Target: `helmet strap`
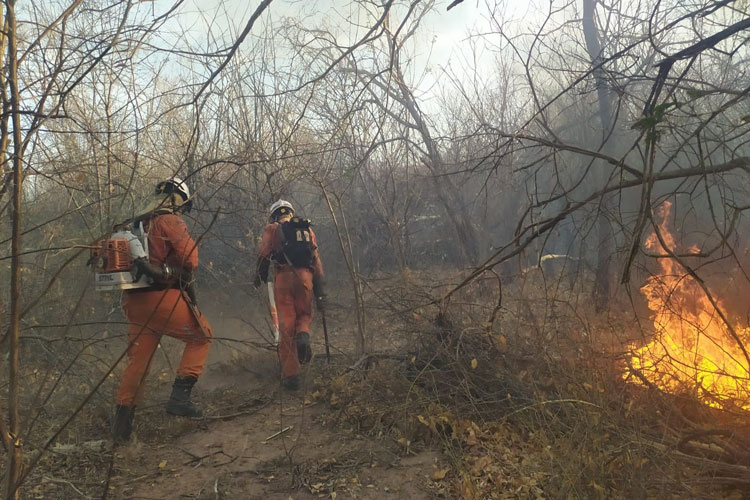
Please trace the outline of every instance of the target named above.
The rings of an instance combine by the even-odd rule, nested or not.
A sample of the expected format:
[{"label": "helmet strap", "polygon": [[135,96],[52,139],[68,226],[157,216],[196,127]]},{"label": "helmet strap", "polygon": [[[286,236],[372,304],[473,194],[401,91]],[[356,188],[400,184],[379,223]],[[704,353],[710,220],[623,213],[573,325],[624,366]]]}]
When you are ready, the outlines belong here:
[{"label": "helmet strap", "polygon": [[[180,210],[182,205],[182,198],[176,193],[171,193],[164,196],[161,200],[157,206],[155,210],[163,212],[168,212],[172,213]],[[175,196],[179,198],[178,202]]]},{"label": "helmet strap", "polygon": [[171,204],[175,211],[181,210],[183,207],[185,203],[185,201],[179,193],[175,192],[173,192],[170,196],[170,200]]}]

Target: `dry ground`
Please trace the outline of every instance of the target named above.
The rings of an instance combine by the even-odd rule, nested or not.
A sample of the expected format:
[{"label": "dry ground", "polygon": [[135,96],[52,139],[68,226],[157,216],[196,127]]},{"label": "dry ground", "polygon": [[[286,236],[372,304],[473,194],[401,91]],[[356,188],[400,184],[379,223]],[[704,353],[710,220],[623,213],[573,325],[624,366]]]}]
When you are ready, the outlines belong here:
[{"label": "dry ground", "polygon": [[384,280],[372,302],[382,306],[368,311],[368,344],[374,355],[366,371],[349,370],[357,360],[345,356],[354,350],[354,311],[346,297],[334,297],[328,323],[334,360],[330,367],[324,363],[320,324],[315,327],[316,359],[306,370],[305,391],[294,397],[278,388],[276,356],[264,347],[261,301],[254,311],[238,306],[225,313],[206,307],[217,332],[222,332],[195,392],[208,417],[200,422],[166,416],[162,410],[181,345],[168,340],[153,362],[146,403],[138,409],[134,443],[113,451],[77,451],[85,440],[106,440],[116,377],[56,443],[73,448],[72,455],[52,450],[24,486],[24,498],[58,500],[83,498],[136,499],[415,499],[465,499],[470,500],[548,498],[746,498],[746,467],[716,455],[711,433],[686,453],[676,445],[688,433],[720,426],[711,412],[622,380],[622,347],[644,335],[626,302],[607,315],[585,315],[587,295],[560,282],[551,287],[534,274],[504,287],[502,307],[498,307],[496,280],[480,280],[438,307],[423,307],[440,289],[439,283],[426,286],[422,278],[406,272],[394,286]]},{"label": "dry ground", "polygon": [[[91,451],[82,439],[62,440],[24,487],[24,498],[59,500],[86,498],[177,500],[186,499],[262,499],[299,500],[317,498],[354,499],[398,499],[429,500],[442,498],[432,477],[436,470],[444,469],[438,450],[427,448],[405,450],[392,436],[360,433],[343,417],[340,409],[315,396],[314,379],[329,369],[320,356],[305,371],[305,387],[299,393],[291,394],[281,389],[276,378],[277,367],[271,354],[260,354],[251,359],[212,367],[196,388],[196,398],[206,408],[207,418],[196,421],[165,415],[162,404],[168,393],[168,387],[163,384],[153,390],[144,407],[137,410],[134,438],[130,444],[111,450]],[[84,436],[107,439],[107,421],[99,416],[100,429]]]},{"label": "dry ground", "polygon": [[[366,437],[343,424],[338,426],[329,424],[332,409],[324,403],[311,402],[302,395],[291,397],[270,381],[245,399],[233,416],[196,423],[194,428],[173,441],[164,442],[156,435],[141,439],[115,452],[115,474],[110,485],[111,497],[119,499],[301,499],[322,498],[394,499],[409,498],[417,500],[435,498],[427,489],[438,458],[434,451],[426,450],[414,455],[404,455],[391,440]],[[270,438],[285,429],[290,429],[274,438]],[[154,415],[155,419],[169,418]]]}]

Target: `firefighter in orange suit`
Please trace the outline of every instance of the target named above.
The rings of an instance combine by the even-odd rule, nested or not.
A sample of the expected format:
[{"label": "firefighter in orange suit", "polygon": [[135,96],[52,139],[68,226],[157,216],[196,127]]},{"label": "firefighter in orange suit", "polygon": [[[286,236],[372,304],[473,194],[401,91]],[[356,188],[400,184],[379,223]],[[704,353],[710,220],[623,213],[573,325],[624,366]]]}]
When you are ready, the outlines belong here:
[{"label": "firefighter in orange suit", "polygon": [[187,185],[177,177],[158,183],[155,195],[160,198],[158,207],[139,219],[148,237],[148,259],[136,260],[136,267],[153,278],[153,287],[123,291],[122,305],[129,324],[127,362],[116,398],[117,407],[113,431],[115,440],[121,442],[129,440],[132,428],[135,407],[143,394],[144,381],[152,358],[163,334],[183,341],[185,345],[166,410],[170,414],[195,418],[202,417],[202,411],[189,399],[193,386],[201,374],[209,351],[213,334],[209,323],[196,307],[193,274],[198,264],[198,253],[195,241],[190,236],[180,213],[191,208],[192,202]]},{"label": "firefighter in orange suit", "polygon": [[256,289],[263,282],[268,282],[270,265],[274,264],[274,295],[280,323],[280,342],[278,348],[282,374],[282,384],[287,390],[296,391],[300,386],[300,363],[307,363],[312,357],[310,341],[312,314],[312,303],[314,297],[319,311],[323,311],[325,300],[323,285],[323,268],[317,245],[317,240],[308,220],[294,217],[294,209],[290,203],[284,200],[279,200],[270,207],[270,223],[265,227],[260,245],[255,282]]}]

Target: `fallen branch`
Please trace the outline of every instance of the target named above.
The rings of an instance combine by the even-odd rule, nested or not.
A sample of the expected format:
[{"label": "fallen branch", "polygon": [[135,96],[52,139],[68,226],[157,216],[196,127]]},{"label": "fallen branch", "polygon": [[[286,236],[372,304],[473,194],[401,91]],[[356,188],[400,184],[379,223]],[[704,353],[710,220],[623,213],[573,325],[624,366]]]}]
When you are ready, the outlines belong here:
[{"label": "fallen branch", "polygon": [[725,474],[736,474],[736,480],[738,484],[747,484],[750,477],[750,466],[726,463],[709,458],[688,454],[676,449],[673,445],[643,439],[639,441],[660,451],[671,455],[676,458],[697,466],[703,470],[710,470],[713,472],[717,472],[721,471]]},{"label": "fallen branch", "polygon": [[43,481],[60,484],[64,484],[70,486],[81,498],[90,499],[94,498],[85,494],[80,490],[71,482],[67,480],[61,479],[56,478],[48,476],[43,476]]},{"label": "fallen branch", "polygon": [[[676,448],[680,451],[684,453],[696,456],[709,457],[718,461],[730,463],[748,463],[750,457],[741,449],[725,441],[722,437],[727,437],[731,438],[736,437],[735,432],[725,429],[709,429],[707,430],[700,430],[687,434],[677,443]],[[696,440],[702,438],[714,438],[714,442],[700,442]]]},{"label": "fallen branch", "polygon": [[50,449],[54,453],[65,455],[84,454],[95,452],[101,452],[108,451],[111,442],[104,440],[96,440],[92,441],[87,441],[80,444],[57,444]]},{"label": "fallen branch", "polygon": [[346,369],[349,371],[366,371],[369,367],[370,362],[374,360],[381,360],[386,359],[400,361],[404,361],[410,358],[405,355],[400,355],[388,353],[369,353],[364,355],[351,366]]},{"label": "fallen branch", "polygon": [[261,442],[264,443],[264,444],[289,431],[293,429],[293,426],[289,426],[273,434]]},{"label": "fallen branch", "polygon": [[251,415],[261,410],[270,404],[271,400],[264,400],[260,405],[248,410],[225,415],[217,415],[204,417],[204,420],[226,420],[238,417],[240,416]]}]

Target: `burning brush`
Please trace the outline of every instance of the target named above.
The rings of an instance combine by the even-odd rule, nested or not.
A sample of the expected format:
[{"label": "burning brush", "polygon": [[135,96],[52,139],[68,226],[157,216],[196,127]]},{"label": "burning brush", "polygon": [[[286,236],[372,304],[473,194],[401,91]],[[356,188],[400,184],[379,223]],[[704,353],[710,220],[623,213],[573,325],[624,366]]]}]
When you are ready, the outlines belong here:
[{"label": "burning brush", "polygon": [[[660,257],[658,261],[660,269],[658,274],[650,277],[641,290],[648,303],[655,332],[653,340],[642,346],[631,345],[629,367],[625,375],[626,380],[646,385],[650,384],[670,393],[693,393],[710,406],[718,408],[742,408],[750,411],[750,387],[748,355],[741,340],[749,337],[750,328],[729,324],[719,312],[726,310],[719,299],[711,299],[708,290],[685,270],[674,257]],[[671,203],[665,202],[657,212],[661,221],[657,229],[646,240],[645,247],[654,254],[665,255],[674,252],[677,246],[669,227]],[[689,248],[690,253],[698,253],[698,248]]]}]

